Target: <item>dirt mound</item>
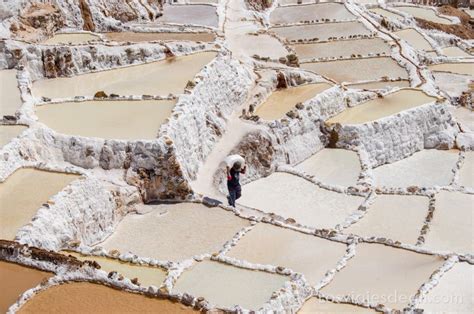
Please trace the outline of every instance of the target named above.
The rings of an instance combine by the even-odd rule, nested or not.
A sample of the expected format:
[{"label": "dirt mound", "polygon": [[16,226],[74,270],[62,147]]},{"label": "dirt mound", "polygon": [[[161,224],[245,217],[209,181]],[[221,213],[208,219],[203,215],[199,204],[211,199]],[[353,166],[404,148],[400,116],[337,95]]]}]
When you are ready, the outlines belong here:
[{"label": "dirt mound", "polygon": [[428,21],[423,19],[415,18],[419,26],[426,29],[434,29],[442,31],[446,33],[452,34],[457,36],[463,39],[474,39],[474,29],[470,21],[471,17],[466,13],[461,10],[455,8],[447,5],[438,8],[439,13],[450,16],[455,16],[459,18],[461,22],[460,24],[453,24],[451,25],[435,23],[436,22]]}]

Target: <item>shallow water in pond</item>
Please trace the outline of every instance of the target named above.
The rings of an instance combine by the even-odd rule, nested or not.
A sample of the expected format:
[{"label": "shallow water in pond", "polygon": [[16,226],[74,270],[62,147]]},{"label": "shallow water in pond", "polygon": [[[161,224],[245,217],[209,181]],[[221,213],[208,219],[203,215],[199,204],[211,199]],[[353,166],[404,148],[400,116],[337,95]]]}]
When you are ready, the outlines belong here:
[{"label": "shallow water in pond", "polygon": [[166,272],[158,267],[142,266],[135,264],[119,261],[121,260],[106,257],[86,255],[83,255],[79,253],[68,251],[64,251],[60,253],[67,255],[71,255],[82,261],[95,261],[101,266],[101,270],[108,272],[115,271],[127,278],[131,280],[137,278],[141,286],[146,287],[152,285],[159,288],[166,278]]},{"label": "shallow water in pond", "polygon": [[399,161],[377,167],[373,171],[376,186],[397,187],[402,187],[415,186],[422,187],[445,186],[449,185],[452,180],[453,176],[452,170],[458,159],[458,150],[440,150],[432,149],[430,150],[423,150]]},{"label": "shallow water in pond", "polygon": [[237,201],[240,204],[261,210],[268,213],[272,212],[287,218],[294,218],[298,223],[317,228],[332,228],[337,224],[343,222],[363,201],[362,197],[346,195],[320,188],[314,184],[302,178],[290,174],[277,172],[269,176],[252,182],[243,186],[242,198]]},{"label": "shallow water in pond", "polygon": [[8,262],[0,261],[0,313],[6,313],[8,308],[15,303],[21,294],[30,289],[40,284],[44,280],[46,280],[54,275],[51,273],[45,272],[31,268]]},{"label": "shallow water in pond", "polygon": [[[229,46],[234,56],[239,55],[252,56],[257,55],[261,57],[267,57],[273,59],[277,59],[281,57],[286,57],[289,53],[289,52],[278,39],[272,36],[265,34],[259,34],[258,36],[247,34],[242,35],[234,35],[234,40],[228,42]],[[258,42],[258,45],[254,44]]]},{"label": "shallow water in pond", "polygon": [[32,218],[43,203],[47,203],[48,199],[60,191],[72,181],[78,178],[78,175],[43,171],[35,169],[25,168],[16,171],[12,174],[2,183],[0,183],[0,239],[13,240],[19,228],[30,222]]},{"label": "shallow water in pond", "polygon": [[331,37],[347,37],[351,35],[369,35],[371,32],[360,22],[356,21],[354,22],[328,23],[320,24],[306,25],[283,27],[276,27],[269,29],[278,35],[291,41],[295,41],[301,39],[312,39],[317,38],[321,41],[327,40]]},{"label": "shallow water in pond", "polygon": [[[425,310],[425,313],[471,313],[474,306],[474,299],[472,299],[474,271],[474,266],[465,262],[456,263],[453,268],[443,275],[439,282],[428,294],[417,307]],[[444,302],[440,302],[440,300],[447,300]]]},{"label": "shallow water in pond", "polygon": [[409,87],[410,85],[409,81],[407,80],[401,80],[399,81],[390,81],[382,82],[384,81],[377,82],[373,82],[354,84],[347,85],[347,87],[352,88],[369,89],[386,89],[396,87],[404,88],[405,87]]},{"label": "shallow water in pond", "polygon": [[451,57],[474,57],[474,56],[466,52],[458,47],[455,46],[451,47],[441,48],[441,53],[446,56]]},{"label": "shallow water in pond", "polygon": [[459,185],[466,187],[474,188],[474,152],[470,151],[471,152],[465,152],[465,158],[462,166],[459,173]]},{"label": "shallow water in pond", "polygon": [[314,84],[302,85],[274,91],[266,100],[266,101],[257,108],[255,113],[265,120],[273,120],[281,118],[288,112],[293,109],[297,103],[301,103],[311,99],[320,93],[333,86],[329,84],[325,83]]},{"label": "shallow water in pond", "polygon": [[417,18],[418,18],[442,24],[453,24],[449,19],[442,17],[438,16],[435,12],[436,8],[434,8],[435,10],[429,9],[431,8],[426,8],[410,6],[396,6],[395,9],[409,14]]},{"label": "shallow water in pond", "polygon": [[157,19],[158,22],[165,23],[189,24],[213,27],[218,27],[218,17],[216,11],[216,6],[204,5],[166,5],[166,3],[163,7],[163,16]]},{"label": "shallow water in pond", "polygon": [[433,250],[454,252],[459,253],[470,253],[474,252],[474,240],[473,225],[474,219],[473,215],[474,209],[474,195],[465,194],[457,192],[442,191],[435,195],[436,202],[435,205],[435,210],[428,234],[425,237],[425,242],[424,246]]},{"label": "shallow water in pond", "polygon": [[419,32],[414,29],[408,28],[410,29],[406,29],[398,31],[393,33],[394,34],[407,42],[408,44],[416,49],[420,50],[429,51],[433,50],[433,48],[430,44]]},{"label": "shallow water in pond", "polygon": [[304,303],[303,307],[298,311],[298,314],[320,314],[343,313],[376,313],[374,310],[349,304],[340,303],[336,303],[313,297]]},{"label": "shallow water in pond", "polygon": [[60,103],[43,105],[37,107],[36,113],[40,121],[59,133],[72,135],[110,139],[136,140],[137,139],[156,139],[160,126],[171,114],[177,100],[151,100],[149,101],[92,101]]},{"label": "shallow water in pond", "polygon": [[343,124],[360,124],[373,121],[396,114],[400,112],[432,102],[436,101],[436,98],[429,96],[420,90],[408,89],[404,89],[393,93],[391,93],[382,98],[378,97],[353,107],[347,109],[335,116],[327,120],[326,123],[331,124],[338,123]]},{"label": "shallow water in pond", "polygon": [[140,33],[136,32],[111,32],[109,33],[104,33],[104,35],[108,40],[120,42],[138,42],[159,41],[163,40],[168,41],[192,41],[211,42],[215,39],[215,35],[211,33],[197,33],[175,32],[144,32]]},{"label": "shallow water in pond", "polygon": [[88,33],[63,33],[59,34],[56,34],[52,37],[42,42],[42,44],[52,45],[59,44],[84,44],[90,41],[101,41],[101,40],[100,36],[94,34]]},{"label": "shallow water in pond", "polygon": [[293,6],[288,6],[278,7],[271,12],[270,21],[273,24],[284,24],[326,19],[333,20],[348,20],[357,18],[342,4],[340,3],[322,3],[318,4],[314,4]]},{"label": "shallow water in pond", "polygon": [[378,80],[384,77],[387,77],[391,79],[408,79],[408,72],[390,57],[376,57],[374,58],[370,58],[332,61],[305,63],[300,64],[302,69],[308,70],[327,77],[339,82],[353,82]]},{"label": "shallow water in pond", "polygon": [[39,293],[27,302],[17,313],[75,313],[79,314],[88,313],[194,313],[198,312],[181,304],[166,300],[148,297],[143,295],[119,290],[98,284],[81,282],[77,283],[68,283],[51,287]]},{"label": "shallow water in pond", "polygon": [[0,149],[5,145],[7,144],[14,138],[21,134],[24,130],[28,128],[28,127],[21,125],[1,125],[0,128]]},{"label": "shallow water in pond", "polygon": [[183,203],[170,205],[149,205],[141,207],[142,214],[128,214],[120,223],[113,234],[104,242],[99,245],[109,250],[118,249],[122,254],[129,251],[141,257],[149,257],[161,260],[171,260],[176,261],[186,259],[199,254],[219,252],[227,241],[231,240],[234,235],[243,228],[249,225],[248,221],[237,217],[232,213],[219,208],[209,208],[200,204]]},{"label": "shallow water in pond", "polygon": [[315,175],[315,178],[327,184],[347,186],[352,186],[356,185],[361,169],[359,158],[356,152],[342,149],[323,149],[298,165],[295,168],[311,175]]},{"label": "shallow water in pond", "polygon": [[390,54],[390,46],[381,39],[379,38],[375,38],[371,39],[364,39],[350,40],[334,41],[322,43],[300,44],[293,45],[295,50],[300,59],[322,58],[335,57],[350,57],[353,55],[359,55],[366,56],[370,53],[374,54],[383,53]]},{"label": "shallow water in pond", "polygon": [[474,63],[446,63],[442,64],[430,65],[429,68],[431,71],[450,72],[465,75],[474,76]]},{"label": "shallow water in pond", "polygon": [[84,74],[72,77],[63,78],[45,79],[33,82],[33,94],[37,97],[43,96],[51,98],[61,98],[79,96],[93,96],[98,91],[104,91],[108,94],[114,93],[121,95],[168,95],[169,93],[182,94],[188,80],[192,80],[197,73],[217,55],[213,52],[205,52],[181,57],[176,57],[165,60],[110,70]]},{"label": "shallow water in pond", "polygon": [[173,290],[173,292],[189,293],[196,296],[202,296],[212,304],[223,307],[232,307],[237,304],[246,309],[253,310],[258,310],[265,302],[269,301],[273,292],[279,290],[290,278],[276,274],[266,273],[267,272],[249,270],[213,261],[205,260],[197,263],[187,270],[179,277]]},{"label": "shallow water in pond", "polygon": [[357,300],[361,301],[369,297],[374,298],[379,302],[392,308],[402,310],[408,303],[410,298],[414,296],[421,285],[428,280],[431,274],[444,263],[444,259],[440,257],[432,256],[394,248],[379,244],[359,244],[356,248],[356,254],[341,271],[336,274],[334,278],[328,285],[323,288],[321,292],[330,296],[337,297],[350,296]]},{"label": "shallow water in pond", "polygon": [[343,231],[365,237],[377,236],[375,237],[383,237],[404,243],[415,245],[419,236],[427,214],[428,214],[429,201],[428,197],[418,196],[386,195],[378,195],[374,203],[370,205],[366,213],[363,218]]},{"label": "shallow water in pond", "polygon": [[283,266],[303,274],[310,284],[315,285],[322,279],[327,271],[336,267],[338,261],[344,256],[346,249],[346,245],[341,243],[319,238],[288,229],[279,227],[264,223],[260,223],[244,236],[230,251],[227,255],[239,259],[248,261],[252,263],[267,265],[267,264]]},{"label": "shallow water in pond", "polygon": [[381,8],[373,8],[368,10],[379,15],[385,18],[390,19],[400,19],[404,18],[400,15],[389,11]]},{"label": "shallow water in pond", "polygon": [[5,115],[14,115],[17,109],[19,109],[22,103],[18,86],[17,77],[16,79],[17,71],[15,70],[1,70],[0,73],[0,119]]}]

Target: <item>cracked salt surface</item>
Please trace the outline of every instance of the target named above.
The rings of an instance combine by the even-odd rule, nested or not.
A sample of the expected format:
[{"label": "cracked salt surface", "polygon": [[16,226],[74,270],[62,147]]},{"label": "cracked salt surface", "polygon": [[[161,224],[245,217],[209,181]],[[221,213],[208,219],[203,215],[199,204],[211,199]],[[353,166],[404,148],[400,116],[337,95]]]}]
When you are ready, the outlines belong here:
[{"label": "cracked salt surface", "polygon": [[249,226],[249,221],[239,218],[232,213],[218,208],[209,208],[200,204],[182,203],[170,205],[150,205],[142,206],[137,214],[129,214],[122,220],[112,235],[104,243],[98,244],[108,250],[118,250],[122,253],[131,252],[141,257],[150,257],[156,259],[178,261],[190,258],[195,255],[219,252],[223,245],[245,226]]},{"label": "cracked salt surface", "polygon": [[173,290],[176,292],[187,292],[197,296],[201,296],[207,299],[210,303],[220,307],[233,308],[236,304],[248,309],[258,310],[269,300],[273,292],[281,288],[289,278],[281,275],[235,267],[223,263],[206,260],[196,263],[179,277]]},{"label": "cracked salt surface", "polygon": [[272,175],[247,184],[242,187],[242,198],[238,200],[238,203],[261,210],[268,213],[272,212],[287,218],[293,218],[301,224],[317,228],[334,228],[338,223],[342,223],[347,216],[348,216],[359,207],[365,198],[335,192],[321,188],[310,182],[297,176],[285,173],[273,173]]}]

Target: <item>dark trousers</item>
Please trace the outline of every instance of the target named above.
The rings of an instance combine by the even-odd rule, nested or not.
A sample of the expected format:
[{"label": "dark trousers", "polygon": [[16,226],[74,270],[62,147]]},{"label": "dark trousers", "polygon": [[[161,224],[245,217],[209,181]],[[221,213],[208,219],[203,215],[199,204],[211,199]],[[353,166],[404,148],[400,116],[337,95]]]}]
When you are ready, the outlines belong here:
[{"label": "dark trousers", "polygon": [[235,201],[241,197],[241,186],[234,186],[228,185],[229,194],[228,199],[229,205],[235,207]]}]

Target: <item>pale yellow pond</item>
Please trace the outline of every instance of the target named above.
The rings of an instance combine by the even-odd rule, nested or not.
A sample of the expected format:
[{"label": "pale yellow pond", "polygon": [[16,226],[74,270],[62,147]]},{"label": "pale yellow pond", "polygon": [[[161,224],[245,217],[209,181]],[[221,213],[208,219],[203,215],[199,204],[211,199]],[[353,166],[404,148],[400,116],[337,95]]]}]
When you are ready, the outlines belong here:
[{"label": "pale yellow pond", "polygon": [[60,34],[56,34],[52,37],[42,42],[42,44],[50,45],[61,44],[83,44],[87,43],[91,41],[99,41],[101,40],[100,36],[90,33],[58,33]]},{"label": "pale yellow pond", "polygon": [[444,63],[442,64],[438,64],[429,66],[430,71],[448,72],[465,75],[474,76],[474,63]]},{"label": "pale yellow pond", "polygon": [[0,148],[7,144],[14,138],[21,134],[24,130],[28,128],[27,126],[19,125],[1,125],[0,128]]},{"label": "pale yellow pond", "polygon": [[124,42],[137,42],[160,41],[194,41],[211,42],[215,40],[215,35],[211,33],[207,33],[201,32],[202,33],[174,32],[110,32],[108,33],[104,33],[104,35],[107,39],[111,41]]},{"label": "pale yellow pond", "polygon": [[17,71],[13,69],[11,70],[1,70],[0,73],[0,119],[5,115],[15,115],[15,113],[20,107],[22,103],[18,86],[17,77],[16,79]]}]

